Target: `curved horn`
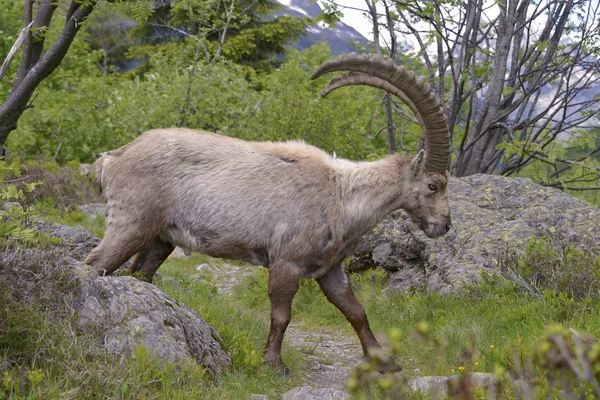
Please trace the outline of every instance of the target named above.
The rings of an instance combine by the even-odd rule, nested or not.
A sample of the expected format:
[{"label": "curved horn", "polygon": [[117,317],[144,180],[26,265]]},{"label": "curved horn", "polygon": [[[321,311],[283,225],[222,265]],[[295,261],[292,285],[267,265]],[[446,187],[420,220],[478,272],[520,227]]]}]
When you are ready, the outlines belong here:
[{"label": "curved horn", "polygon": [[353,85],[365,85],[380,88],[397,97],[408,106],[418,119],[420,125],[424,129],[423,121],[420,114],[414,105],[401,90],[389,83],[383,80],[368,74],[357,72],[346,72],[340,77],[331,79],[321,94],[322,97],[326,97],[331,92],[341,87]]},{"label": "curved horn", "polygon": [[[402,66],[395,66],[391,60],[378,56],[369,57],[352,54],[328,61],[321,65],[310,79],[315,79],[327,73],[337,71],[349,71],[357,73],[332,82],[332,86],[327,93],[339,87],[355,84],[364,84],[386,90],[391,86],[398,90],[389,92],[396,95],[397,91],[402,92],[418,112],[423,122],[426,155],[425,160],[425,169],[429,171],[444,173],[449,165],[450,157],[450,137],[446,119],[442,109],[435,95],[421,77],[416,76],[414,72],[408,71]],[[377,79],[365,79],[364,75],[368,75]]]}]

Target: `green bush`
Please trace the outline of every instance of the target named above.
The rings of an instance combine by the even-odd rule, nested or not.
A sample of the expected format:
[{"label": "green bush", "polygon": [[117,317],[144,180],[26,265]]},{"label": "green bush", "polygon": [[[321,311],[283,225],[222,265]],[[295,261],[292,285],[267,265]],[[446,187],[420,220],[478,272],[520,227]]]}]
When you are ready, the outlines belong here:
[{"label": "green bush", "polygon": [[[513,250],[507,250],[499,259],[500,270],[506,278],[514,282],[524,291],[541,296],[544,291],[552,291],[556,293],[563,293],[569,298],[579,301],[586,299],[600,299],[600,254],[592,246],[588,246],[584,243],[572,244],[559,243],[559,239],[533,239],[528,242],[524,249],[523,254],[519,255]],[[553,297],[550,293],[544,297]]]},{"label": "green bush", "polygon": [[[572,329],[566,329],[558,325],[553,325],[545,329],[536,349],[530,354],[514,352],[512,364],[507,368],[500,363],[494,364],[485,384],[475,383],[473,371],[477,369],[477,350],[471,347],[463,349],[460,354],[461,365],[445,385],[439,384],[436,398],[460,399],[487,398],[531,399],[552,398],[578,398],[585,399],[598,398],[600,394],[600,342],[595,337],[582,334]],[[374,398],[397,399],[430,398],[427,393],[407,391],[407,374],[375,374],[376,368],[390,356],[386,352],[375,351],[371,353],[372,361],[360,364],[352,369],[348,384],[351,393],[358,399],[370,399]],[[412,342],[419,345],[425,345],[431,349],[431,360],[448,358],[448,345],[432,332],[431,326],[425,322],[420,322],[410,336]],[[401,350],[401,332],[397,329],[392,329],[386,339],[392,355],[396,358]]]}]

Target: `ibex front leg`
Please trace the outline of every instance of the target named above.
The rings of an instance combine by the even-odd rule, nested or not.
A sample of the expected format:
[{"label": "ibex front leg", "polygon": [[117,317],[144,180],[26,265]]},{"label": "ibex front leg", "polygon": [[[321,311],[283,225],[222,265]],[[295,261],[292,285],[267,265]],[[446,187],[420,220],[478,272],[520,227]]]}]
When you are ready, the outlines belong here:
[{"label": "ibex front leg", "polygon": [[[363,349],[365,356],[369,358],[368,350],[372,348],[380,349],[381,347],[371,331],[367,318],[365,310],[355,297],[352,290],[350,283],[341,265],[331,269],[327,274],[317,280],[321,288],[329,301],[337,307],[351,324],[357,334]],[[389,357],[379,368],[379,372],[393,372],[403,369]]]},{"label": "ibex front leg", "polygon": [[291,309],[293,298],[298,290],[302,273],[299,267],[294,264],[286,263],[284,264],[272,264],[269,269],[269,275],[268,292],[271,304],[271,324],[265,351],[265,358],[266,362],[278,369],[285,375],[289,375],[289,371],[283,362],[281,355],[281,350],[284,333],[291,319]]}]

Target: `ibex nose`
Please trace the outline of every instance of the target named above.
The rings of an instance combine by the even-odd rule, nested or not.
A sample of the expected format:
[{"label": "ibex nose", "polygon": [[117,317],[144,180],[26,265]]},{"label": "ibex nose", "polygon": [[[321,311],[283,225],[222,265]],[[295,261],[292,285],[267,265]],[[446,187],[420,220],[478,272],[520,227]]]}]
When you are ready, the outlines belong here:
[{"label": "ibex nose", "polygon": [[445,225],[446,233],[451,229],[452,224],[450,223],[446,223]]}]

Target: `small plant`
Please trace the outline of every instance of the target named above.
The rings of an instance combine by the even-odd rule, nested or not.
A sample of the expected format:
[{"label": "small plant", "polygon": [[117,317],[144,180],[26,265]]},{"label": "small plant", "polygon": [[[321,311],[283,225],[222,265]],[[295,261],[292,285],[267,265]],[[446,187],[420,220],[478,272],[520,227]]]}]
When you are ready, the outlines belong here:
[{"label": "small plant", "polygon": [[[7,238],[28,245],[32,245],[38,242],[52,242],[49,235],[36,232],[32,227],[38,216],[34,206],[27,199],[27,195],[35,191],[37,187],[43,184],[41,181],[28,182],[24,180],[29,177],[21,177],[20,165],[17,160],[9,164],[0,158],[0,200],[4,203],[0,212],[0,219],[2,223],[0,226],[0,238]],[[5,178],[10,176],[10,180]]]},{"label": "small plant", "polygon": [[573,329],[566,329],[558,325],[549,327],[538,350],[537,363],[545,374],[548,384],[547,390],[549,394],[559,390],[566,398],[600,398],[600,342],[595,337],[581,334]]},{"label": "small plant", "polygon": [[[363,363],[352,369],[347,385],[351,393],[358,398],[412,399],[420,395],[426,397],[435,394],[434,398],[466,399],[483,398],[491,399],[504,398],[526,399],[541,398],[600,398],[600,342],[595,337],[581,334],[574,330],[555,325],[547,328],[542,341],[536,353],[524,359],[518,354],[513,354],[513,362],[508,369],[498,364],[494,365],[493,370],[477,383],[472,372],[477,363],[474,349],[463,349],[461,353],[461,365],[455,369],[457,374],[440,380],[435,387],[430,387],[423,392],[408,379],[405,374],[376,374],[377,366],[389,357],[384,351],[378,350],[370,353],[371,361]],[[433,355],[444,358],[448,349],[438,337],[433,335],[429,323],[421,322],[415,328],[412,338],[415,342],[428,343],[434,350]],[[393,329],[388,335],[388,345],[392,351],[392,356],[397,356],[400,352],[400,329]]]},{"label": "small plant", "polygon": [[514,250],[506,250],[498,260],[501,272],[509,280],[514,282],[522,290],[541,298],[544,291],[549,290],[559,293],[565,293],[568,297],[578,301],[591,298],[596,299],[600,298],[600,254],[596,254],[591,246],[582,246],[590,249],[584,250],[571,244],[561,244],[555,239],[538,239],[534,238],[528,242],[522,255],[518,255]]}]

